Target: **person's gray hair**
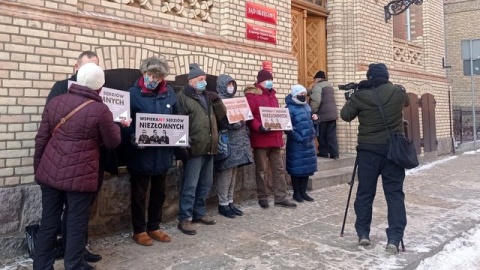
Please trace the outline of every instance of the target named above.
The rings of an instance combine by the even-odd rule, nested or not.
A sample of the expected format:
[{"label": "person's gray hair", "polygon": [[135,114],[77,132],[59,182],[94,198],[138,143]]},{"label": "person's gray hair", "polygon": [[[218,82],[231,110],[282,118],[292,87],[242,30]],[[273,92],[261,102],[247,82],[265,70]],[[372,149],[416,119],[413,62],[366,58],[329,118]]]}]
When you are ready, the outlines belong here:
[{"label": "person's gray hair", "polygon": [[160,58],[154,57],[150,57],[141,61],[140,70],[142,73],[149,72],[153,73],[158,77],[166,78],[169,74],[169,66],[165,58],[161,57]]}]

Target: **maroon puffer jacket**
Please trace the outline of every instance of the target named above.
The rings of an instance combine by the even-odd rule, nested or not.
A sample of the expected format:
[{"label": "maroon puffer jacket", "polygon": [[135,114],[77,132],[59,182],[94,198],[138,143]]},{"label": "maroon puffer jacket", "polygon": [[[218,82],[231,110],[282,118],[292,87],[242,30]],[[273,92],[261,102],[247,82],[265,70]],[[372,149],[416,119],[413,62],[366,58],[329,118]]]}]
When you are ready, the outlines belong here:
[{"label": "maroon puffer jacket", "polygon": [[259,132],[259,127],[262,125],[259,107],[273,107],[278,108],[279,106],[278,100],[276,97],[276,91],[264,88],[260,85],[256,85],[259,90],[261,90],[262,94],[247,93],[245,96],[248,102],[254,118],[253,120],[247,122],[247,124],[250,129],[250,139],[252,148],[262,148],[279,147],[283,147],[284,143],[282,135],[282,131],[271,131],[263,134]]},{"label": "maroon puffer jacket", "polygon": [[[99,94],[85,87],[73,84],[67,93],[54,98],[46,106],[43,113],[41,124],[35,139],[34,168],[36,181],[60,190],[82,192],[96,192],[98,188],[99,154],[99,148],[102,144],[108,148],[114,148],[120,144],[121,139],[119,126],[113,122],[113,117],[107,106],[103,103]],[[68,120],[52,135],[51,133],[59,121],[78,106],[91,98],[96,101],[87,105],[76,113]]]}]

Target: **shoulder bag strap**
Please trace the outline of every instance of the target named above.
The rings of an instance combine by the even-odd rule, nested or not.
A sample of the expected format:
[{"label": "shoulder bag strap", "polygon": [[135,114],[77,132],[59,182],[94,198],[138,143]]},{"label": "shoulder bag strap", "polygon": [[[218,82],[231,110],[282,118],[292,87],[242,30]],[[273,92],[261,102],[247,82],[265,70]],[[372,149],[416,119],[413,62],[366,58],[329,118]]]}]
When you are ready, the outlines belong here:
[{"label": "shoulder bag strap", "polygon": [[96,101],[90,99],[90,100],[87,101],[81,104],[64,117],[62,118],[61,118],[60,122],[56,125],[52,132],[53,135],[60,127],[61,126],[70,118],[76,113],[83,108],[89,104]]},{"label": "shoulder bag strap", "polygon": [[376,90],[376,87],[372,87],[372,90],[376,99],[377,102],[376,102],[384,122],[384,125],[387,132],[387,136],[390,140],[390,132],[387,126],[386,119],[385,115],[384,114],[383,105],[382,107],[381,101]]}]

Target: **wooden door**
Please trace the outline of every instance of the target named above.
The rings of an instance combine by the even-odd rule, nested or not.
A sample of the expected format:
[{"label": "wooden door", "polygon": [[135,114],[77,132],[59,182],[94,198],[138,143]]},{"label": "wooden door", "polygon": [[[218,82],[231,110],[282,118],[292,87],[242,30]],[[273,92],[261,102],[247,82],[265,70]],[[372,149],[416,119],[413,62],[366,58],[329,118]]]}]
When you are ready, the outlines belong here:
[{"label": "wooden door", "polygon": [[307,81],[306,80],[306,47],[305,33],[306,23],[306,11],[304,10],[291,9],[291,19],[292,29],[291,33],[292,43],[292,53],[296,58],[298,62],[298,83],[305,85]]},{"label": "wooden door", "polygon": [[419,110],[419,100],[418,96],[414,93],[408,93],[410,101],[410,106],[403,108],[404,120],[408,121],[407,132],[406,132],[408,139],[413,141],[416,148],[417,154],[421,154],[421,145],[422,147],[420,133]]},{"label": "wooden door", "polygon": [[291,12],[292,34],[292,54],[296,57],[298,65],[298,83],[308,87],[313,82],[313,78],[318,70],[322,70],[326,72],[327,64],[326,53],[326,16],[316,14],[306,7],[300,8],[292,8]]},{"label": "wooden door", "polygon": [[318,70],[322,70],[327,73],[327,67],[326,36],[326,17],[311,16],[307,16],[306,21],[306,33],[305,37],[306,41],[306,70],[305,87],[313,83],[313,78]]},{"label": "wooden door", "polygon": [[436,134],[435,110],[436,102],[433,95],[429,93],[426,93],[421,96],[422,112],[423,141],[424,145],[424,152],[432,152],[437,150],[437,143],[438,145]]}]

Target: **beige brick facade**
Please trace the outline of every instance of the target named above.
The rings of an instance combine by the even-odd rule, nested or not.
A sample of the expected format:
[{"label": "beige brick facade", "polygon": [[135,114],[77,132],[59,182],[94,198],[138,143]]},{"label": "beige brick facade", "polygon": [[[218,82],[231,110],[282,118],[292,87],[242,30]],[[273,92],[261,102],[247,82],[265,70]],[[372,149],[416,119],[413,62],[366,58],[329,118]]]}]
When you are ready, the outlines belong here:
[{"label": "beige brick facade", "polygon": [[[447,71],[448,78],[451,83],[452,89],[452,101],[454,105],[464,109],[472,109],[471,76],[463,76],[463,63],[461,55],[461,42],[464,40],[471,40],[480,39],[480,29],[477,25],[478,18],[480,17],[480,0],[471,0],[455,1],[449,0],[445,1],[446,48],[447,64],[451,66]],[[480,76],[474,76],[474,87],[476,94],[475,102],[477,109],[480,105]]]},{"label": "beige brick facade", "polygon": [[[404,85],[408,93],[414,93],[419,96],[426,93],[434,94],[436,102],[436,131],[439,144],[438,154],[446,153],[451,151],[450,135],[450,122],[448,102],[448,83],[441,63],[444,56],[444,49],[443,4],[439,1],[424,1],[421,6],[412,6],[412,9],[422,9],[412,14],[418,14],[413,20],[412,25],[415,35],[415,39],[411,41],[395,38],[392,18],[385,24],[383,8],[389,1],[360,1],[348,0],[346,1],[328,1],[327,5],[330,12],[327,28],[328,29],[327,42],[328,73],[330,81],[335,85],[353,81],[357,82],[364,79],[369,63],[376,62],[384,62],[389,68],[392,82]],[[340,121],[337,124],[340,148],[344,151],[353,152],[356,145],[357,122],[350,124]],[[345,103],[342,91],[337,91],[337,102],[342,105]],[[423,137],[422,129],[420,136]]]},{"label": "beige brick facade", "polygon": [[[0,143],[0,170],[0,186],[21,184],[32,180],[31,170],[23,169],[30,165],[33,152],[33,140],[47,94],[55,81],[64,79],[73,72],[73,66],[80,50],[93,50],[99,54],[101,66],[106,69],[127,68],[137,68],[141,59],[151,55],[163,54],[167,59],[173,72],[169,79],[173,80],[175,75],[187,73],[188,63],[194,61],[200,63],[208,73],[216,75],[223,73],[233,74],[241,87],[253,82],[263,60],[272,61],[280,101],[288,92],[289,86],[297,81],[297,63],[291,53],[290,18],[290,1],[254,1],[258,3],[277,10],[278,22],[273,25],[245,18],[245,1],[199,1],[200,11],[185,7],[186,17],[178,16],[180,8],[173,6],[166,7],[168,1],[152,1],[143,6],[136,2],[129,4],[130,0],[72,0],[64,1],[42,0],[19,0],[0,3]],[[443,4],[436,1],[427,1],[415,9],[419,10],[415,23],[416,40],[409,42],[394,38],[393,19],[385,24],[383,8],[387,1],[339,1],[333,0],[326,3],[330,13],[327,28],[328,75],[331,81],[336,84],[363,79],[369,62],[384,62],[390,67],[392,82],[403,84],[408,91],[416,94],[431,93],[436,98],[437,139],[448,139],[450,123],[448,115],[447,82],[440,62],[444,55],[443,20]],[[277,29],[277,45],[245,39],[245,22]],[[341,152],[352,152],[356,143],[356,123],[349,124],[339,121],[339,139]],[[342,91],[337,91],[339,107],[344,103]],[[13,170],[10,166],[22,168]],[[418,23],[420,17],[423,24]]]}]

